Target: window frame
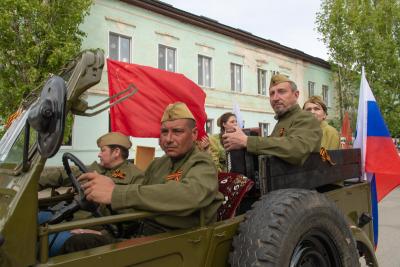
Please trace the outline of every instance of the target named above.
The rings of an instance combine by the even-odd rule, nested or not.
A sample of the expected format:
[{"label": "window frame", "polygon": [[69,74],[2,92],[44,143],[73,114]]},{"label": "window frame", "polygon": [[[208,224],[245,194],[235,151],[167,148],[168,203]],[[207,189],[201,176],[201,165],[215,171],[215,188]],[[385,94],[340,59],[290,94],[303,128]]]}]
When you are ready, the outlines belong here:
[{"label": "window frame", "polygon": [[328,108],[329,104],[330,106],[329,99],[329,86],[327,85],[322,85],[322,98]]},{"label": "window frame", "polygon": [[[214,119],[207,119],[205,125],[205,130],[208,135],[209,135],[213,134],[214,130]],[[209,124],[209,128],[208,126]]]},{"label": "window frame", "polygon": [[[121,62],[132,63],[132,48],[133,38],[130,36],[126,35],[111,31],[109,31],[108,38],[108,58],[115,60],[121,61]],[[121,59],[121,38],[124,38],[129,40],[129,56],[128,61],[122,61]],[[111,57],[110,48],[111,35],[118,37],[118,59],[114,59]]]},{"label": "window frame", "polygon": [[[158,69],[161,69],[167,71],[173,72],[177,72],[177,48],[169,46],[162,44],[158,44],[157,63]],[[172,50],[174,53],[174,63],[173,70],[169,70],[168,67],[168,50]],[[164,52],[164,60],[165,68],[161,68],[160,63],[160,52],[162,48]]]},{"label": "window frame", "polygon": [[[270,123],[263,122],[259,122],[260,133],[262,137],[269,136],[270,124]],[[264,134],[264,129],[266,128],[267,135]],[[267,127],[264,127],[265,126]]]},{"label": "window frame", "polygon": [[315,82],[311,81],[308,81],[308,97],[314,96],[315,94],[315,84],[316,86]]},{"label": "window frame", "polygon": [[[243,80],[244,82],[243,75],[243,65],[241,64],[231,62],[230,64],[231,82],[231,91],[234,92],[242,92],[243,88]],[[236,77],[237,79],[236,71],[238,67],[240,70],[240,88],[237,88]]]},{"label": "window frame", "polygon": [[[261,68],[257,68],[257,75],[258,91],[258,95],[267,96],[267,84],[268,80],[267,75],[268,74],[267,70]],[[260,73],[264,73],[263,74],[264,79],[262,80],[261,81],[260,74]],[[265,87],[265,88],[262,88],[262,85],[266,86]],[[264,93],[263,93],[262,89],[263,90],[264,89]]]},{"label": "window frame", "polygon": [[[198,84],[203,87],[210,88],[214,87],[213,86],[213,62],[212,57],[201,54],[198,54]],[[209,60],[209,74],[210,78],[209,81],[209,85],[206,84],[205,73],[204,60]],[[203,76],[204,77],[200,77],[200,58],[201,60],[201,67]],[[200,78],[202,78],[204,84],[200,83]]]}]

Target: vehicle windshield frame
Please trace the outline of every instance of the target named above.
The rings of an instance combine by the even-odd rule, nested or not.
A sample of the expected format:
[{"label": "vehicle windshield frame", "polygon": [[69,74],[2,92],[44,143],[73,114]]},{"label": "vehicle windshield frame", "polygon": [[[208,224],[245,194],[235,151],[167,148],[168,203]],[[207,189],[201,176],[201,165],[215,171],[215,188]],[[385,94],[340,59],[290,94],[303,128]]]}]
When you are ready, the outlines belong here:
[{"label": "vehicle windshield frame", "polygon": [[32,104],[28,109],[24,111],[19,117],[14,120],[9,128],[3,136],[0,141],[0,168],[13,168],[13,169],[17,166],[21,165],[23,161],[23,149],[19,158],[20,158],[19,162],[10,162],[10,163],[6,161],[15,145],[17,144],[17,140],[20,138],[21,134],[24,135],[24,131],[30,110],[31,110]]}]

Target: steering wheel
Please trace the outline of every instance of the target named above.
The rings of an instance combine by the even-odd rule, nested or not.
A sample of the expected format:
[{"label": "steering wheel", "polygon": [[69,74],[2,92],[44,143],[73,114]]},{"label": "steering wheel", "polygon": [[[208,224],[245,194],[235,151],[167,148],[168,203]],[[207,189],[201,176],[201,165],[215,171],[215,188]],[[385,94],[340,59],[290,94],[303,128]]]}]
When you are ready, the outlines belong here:
[{"label": "steering wheel", "polygon": [[73,162],[79,169],[82,173],[87,173],[88,171],[86,167],[77,157],[72,154],[67,152],[63,154],[62,159],[63,165],[65,170],[71,181],[74,188],[78,194],[78,198],[77,200],[79,205],[82,210],[85,210],[93,213],[97,210],[98,206],[98,204],[94,202],[86,200],[86,197],[80,183],[78,181],[71,169],[69,162],[69,160]]},{"label": "steering wheel", "polygon": [[78,182],[77,178],[73,173],[70,166],[69,161],[72,161],[79,169],[83,173],[89,172],[86,167],[77,157],[70,153],[64,153],[62,157],[63,166],[67,174],[71,181],[74,188],[78,195],[76,196],[70,204],[68,204],[65,202],[61,202],[50,209],[54,211],[54,214],[48,223],[51,224],[55,224],[60,222],[71,217],[74,213],[80,209],[88,211],[92,213],[96,217],[101,216],[97,210],[99,205],[97,203],[86,200],[86,197],[80,183]]},{"label": "steering wheel", "polygon": [[[77,178],[73,173],[70,166],[69,161],[72,161],[79,169],[83,173],[87,173],[88,171],[86,167],[77,157],[72,154],[67,152],[63,154],[62,159],[63,164],[64,168],[72,183],[72,184],[78,195],[73,200],[70,204],[66,204],[66,202],[61,202],[51,209],[55,212],[52,218],[47,222],[50,224],[55,224],[67,219],[71,218],[74,213],[80,209],[91,212],[94,217],[100,217],[103,215],[98,211],[99,204],[91,201],[87,200],[83,190],[80,183],[78,182]],[[118,237],[122,234],[122,229],[120,225],[106,224],[105,227],[114,237]]]}]

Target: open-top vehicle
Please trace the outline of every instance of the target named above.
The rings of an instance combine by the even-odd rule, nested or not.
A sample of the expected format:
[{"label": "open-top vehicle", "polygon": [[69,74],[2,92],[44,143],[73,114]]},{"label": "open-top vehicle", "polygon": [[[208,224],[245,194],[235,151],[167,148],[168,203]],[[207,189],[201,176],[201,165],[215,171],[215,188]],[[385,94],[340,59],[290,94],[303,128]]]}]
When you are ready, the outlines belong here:
[{"label": "open-top vehicle", "polygon": [[[374,253],[370,187],[368,183],[361,181],[360,150],[329,151],[331,160],[325,161],[319,155],[311,155],[303,167],[293,166],[271,156],[255,156],[244,153],[243,160],[232,162],[245,176],[233,173],[220,174],[220,191],[224,193],[226,200],[219,210],[219,221],[206,226],[200,211],[198,227],[131,239],[122,239],[116,243],[82,251],[52,257],[48,257],[49,249],[48,235],[62,231],[99,225],[112,225],[120,222],[138,220],[158,215],[148,212],[140,212],[77,220],[63,220],[79,208],[96,213],[96,206],[86,201],[78,183],[72,178],[75,191],[38,200],[38,181],[47,159],[58,151],[63,137],[67,113],[84,116],[95,114],[87,112],[99,106],[90,107],[82,97],[86,90],[100,81],[105,57],[100,50],[83,52],[58,76],[52,76],[46,83],[40,95],[30,103],[26,103],[24,112],[15,120],[0,142],[0,266],[195,266],[346,266],[351,267],[359,265],[359,258],[363,256],[368,266],[378,266]],[[56,205],[63,201],[51,223],[38,225],[37,216],[40,208]],[[64,166],[68,172],[70,160],[84,170],[84,166],[70,153],[64,156]],[[132,87],[124,93],[129,97]]]}]

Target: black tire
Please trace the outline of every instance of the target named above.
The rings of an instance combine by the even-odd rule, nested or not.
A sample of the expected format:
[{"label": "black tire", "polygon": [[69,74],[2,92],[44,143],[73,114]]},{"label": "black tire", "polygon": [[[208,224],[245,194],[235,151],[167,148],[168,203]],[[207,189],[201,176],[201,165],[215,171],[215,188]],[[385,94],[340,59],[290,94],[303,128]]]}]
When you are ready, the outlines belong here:
[{"label": "black tire", "polygon": [[349,267],[359,266],[359,256],[354,239],[344,216],[334,203],[327,199],[324,195],[314,191],[299,189],[285,189],[271,192],[263,197],[253,205],[252,209],[246,213],[246,220],[240,225],[238,235],[233,238],[233,251],[230,256],[230,266],[242,267],[247,266],[286,267],[313,266],[318,267],[329,266],[334,267],[338,266]]}]

